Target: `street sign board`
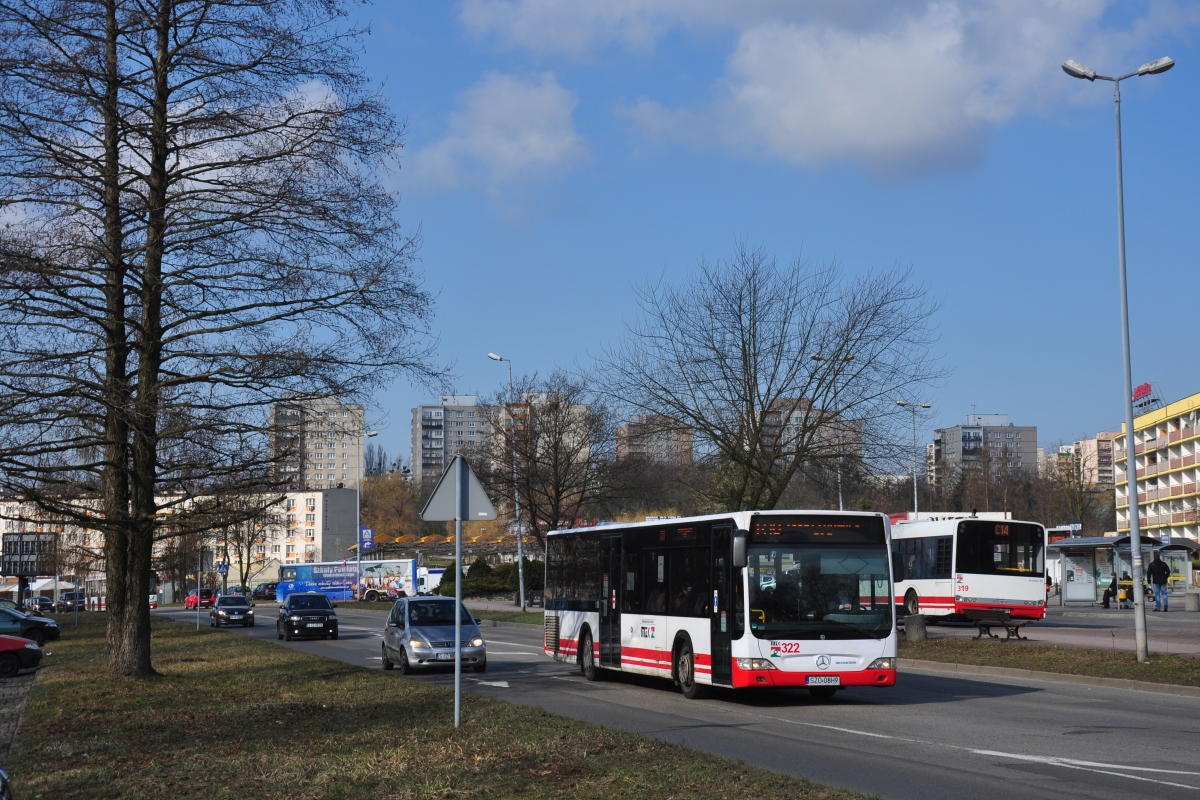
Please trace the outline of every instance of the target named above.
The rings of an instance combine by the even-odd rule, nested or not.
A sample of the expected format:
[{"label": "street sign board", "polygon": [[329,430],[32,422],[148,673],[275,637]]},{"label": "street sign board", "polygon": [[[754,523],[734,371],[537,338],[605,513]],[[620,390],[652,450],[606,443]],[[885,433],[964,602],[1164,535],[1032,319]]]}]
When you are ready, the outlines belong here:
[{"label": "street sign board", "polygon": [[366,551],[372,549],[375,544],[373,529],[368,527],[360,526],[359,533],[359,551]]},{"label": "street sign board", "polygon": [[1171,544],[1170,539],[1170,532],[1164,532],[1160,534],[1160,541],[1162,545],[1166,546]]},{"label": "street sign board", "polygon": [[1083,526],[1082,521],[1077,520],[1073,520],[1068,523],[1073,535],[1077,534],[1082,531]]},{"label": "street sign board", "polygon": [[56,566],[55,554],[57,533],[18,532],[20,533],[4,533],[0,553],[0,573],[6,576],[23,577],[52,574]]},{"label": "street sign board", "polygon": [[227,575],[229,571],[229,567],[228,563],[222,562],[217,565],[217,572],[222,575]]},{"label": "street sign board", "polygon": [[[470,466],[461,456],[457,456],[446,469],[421,513],[421,518],[425,521],[478,520],[494,520],[498,514]],[[456,481],[457,470],[456,466],[461,458],[465,466],[466,484],[461,494],[463,508],[455,508],[459,498]]]}]

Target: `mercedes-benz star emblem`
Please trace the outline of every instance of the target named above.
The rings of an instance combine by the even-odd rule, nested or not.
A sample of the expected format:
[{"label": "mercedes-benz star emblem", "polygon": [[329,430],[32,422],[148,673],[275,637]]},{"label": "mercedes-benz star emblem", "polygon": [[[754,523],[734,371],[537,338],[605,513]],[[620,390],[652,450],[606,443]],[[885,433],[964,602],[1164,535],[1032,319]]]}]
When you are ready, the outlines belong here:
[{"label": "mercedes-benz star emblem", "polygon": [[830,660],[828,656],[822,655],[817,657],[816,662],[816,666],[821,670],[827,670],[830,664]]}]

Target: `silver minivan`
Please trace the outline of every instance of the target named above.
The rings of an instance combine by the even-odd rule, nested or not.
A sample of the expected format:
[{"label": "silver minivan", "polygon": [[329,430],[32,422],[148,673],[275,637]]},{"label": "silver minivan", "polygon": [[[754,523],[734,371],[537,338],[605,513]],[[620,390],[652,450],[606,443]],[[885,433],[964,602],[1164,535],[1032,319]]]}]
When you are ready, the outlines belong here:
[{"label": "silver minivan", "polygon": [[[455,600],[451,598],[416,597],[396,600],[385,625],[382,646],[382,665],[385,670],[397,668],[403,673],[434,666],[452,666],[454,662],[454,614]],[[486,670],[486,645],[475,620],[464,605],[461,607],[462,664],[478,673]]]}]

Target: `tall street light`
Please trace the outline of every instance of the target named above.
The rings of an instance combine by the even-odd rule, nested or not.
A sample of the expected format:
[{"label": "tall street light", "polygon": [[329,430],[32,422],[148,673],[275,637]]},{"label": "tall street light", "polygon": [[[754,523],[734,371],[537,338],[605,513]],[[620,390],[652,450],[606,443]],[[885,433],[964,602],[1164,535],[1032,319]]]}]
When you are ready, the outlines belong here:
[{"label": "tall street light", "polygon": [[[841,473],[843,438],[843,430],[839,413],[838,438],[837,477],[837,487],[838,493],[839,511],[844,510],[843,503]],[[838,357],[829,357],[819,354],[812,354],[811,359],[818,362],[835,361],[840,361],[846,363],[853,361],[855,355],[849,354]]]},{"label": "tall street light", "polygon": [[1115,78],[1101,75],[1073,60],[1066,61],[1061,68],[1071,77],[1093,81],[1097,79],[1113,82],[1115,111],[1118,250],[1123,362],[1125,391],[1124,398],[1126,434],[1125,444],[1127,488],[1129,507],[1133,588],[1135,612],[1135,632],[1137,659],[1140,663],[1148,662],[1148,649],[1142,576],[1140,524],[1137,491],[1137,477],[1133,407],[1133,392],[1130,348],[1123,196],[1123,177],[1120,102],[1120,82],[1130,77],[1163,73],[1174,67],[1174,61],[1168,56],[1141,65],[1136,71]]},{"label": "tall street light", "polygon": [[[365,447],[358,460],[358,477],[355,490],[356,500],[356,525],[355,529],[356,541],[356,558],[357,562],[356,571],[355,591],[356,599],[361,601],[363,597],[362,586],[362,569],[361,565],[362,541],[361,510],[361,494],[364,475]],[[377,436],[379,431],[364,432],[364,439]]]},{"label": "tall street light", "polygon": [[[523,533],[520,516],[519,493],[516,449],[515,448],[515,417],[510,409],[510,445],[512,449],[512,471],[514,487],[514,508],[515,522],[517,529],[517,546],[519,593],[519,604],[522,612],[526,611],[525,585],[523,567]],[[513,392],[512,361],[490,351],[487,355],[490,360],[508,363],[509,387],[509,395],[511,401]]]},{"label": "tall street light", "polygon": [[914,519],[917,519],[919,509],[918,504],[918,478],[917,468],[918,460],[917,437],[917,427],[916,423],[917,415],[919,409],[928,409],[932,406],[927,403],[916,404],[905,401],[896,401],[897,406],[909,408],[912,414],[913,444],[913,455],[912,476],[913,474]]}]

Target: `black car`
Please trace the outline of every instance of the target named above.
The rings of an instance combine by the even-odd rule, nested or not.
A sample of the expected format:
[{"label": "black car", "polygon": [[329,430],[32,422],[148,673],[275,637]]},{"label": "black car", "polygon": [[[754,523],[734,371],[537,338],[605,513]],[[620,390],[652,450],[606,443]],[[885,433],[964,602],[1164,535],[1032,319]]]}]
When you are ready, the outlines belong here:
[{"label": "black car", "polygon": [[338,638],[338,620],[332,604],[325,594],[317,592],[291,593],[280,607],[277,623],[277,638],[289,641],[293,638],[300,637]]},{"label": "black car", "polygon": [[255,616],[254,609],[248,598],[238,595],[219,595],[217,599],[215,605],[210,608],[210,627],[221,627],[225,625],[240,625],[245,627],[254,626],[255,622]]},{"label": "black car", "polygon": [[27,612],[52,612],[54,609],[54,603],[50,598],[43,596],[34,596],[26,599],[25,604]]},{"label": "black car", "polygon": [[59,639],[61,633],[58,625],[55,621],[44,618],[30,616],[14,610],[0,607],[0,634],[22,637],[41,645],[48,641]]},{"label": "black car", "polygon": [[261,583],[253,587],[251,594],[253,599],[272,600],[276,600],[276,589],[278,584],[274,582],[268,583]]},{"label": "black car", "polygon": [[71,592],[64,592],[60,594],[55,610],[63,613],[73,611],[77,606],[81,611],[86,609],[86,597],[84,592],[76,591]]}]

